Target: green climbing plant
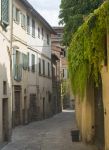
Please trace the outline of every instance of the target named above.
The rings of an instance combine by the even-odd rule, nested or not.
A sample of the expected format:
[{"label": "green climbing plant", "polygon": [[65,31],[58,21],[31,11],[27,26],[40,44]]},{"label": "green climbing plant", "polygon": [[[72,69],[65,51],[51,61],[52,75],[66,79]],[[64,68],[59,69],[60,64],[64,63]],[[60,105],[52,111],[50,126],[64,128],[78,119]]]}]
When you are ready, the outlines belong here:
[{"label": "green climbing plant", "polygon": [[104,41],[107,31],[108,26],[109,28],[109,1],[105,1],[101,6],[88,16],[87,20],[85,22],[82,26],[81,25],[75,34],[74,34],[70,45],[68,51],[69,71],[69,75],[71,80],[73,93],[82,97],[84,96],[86,85],[87,87],[87,82],[90,80],[94,80],[97,86],[99,81],[98,79],[98,75],[102,67],[102,63],[104,59],[104,55],[105,41]]}]

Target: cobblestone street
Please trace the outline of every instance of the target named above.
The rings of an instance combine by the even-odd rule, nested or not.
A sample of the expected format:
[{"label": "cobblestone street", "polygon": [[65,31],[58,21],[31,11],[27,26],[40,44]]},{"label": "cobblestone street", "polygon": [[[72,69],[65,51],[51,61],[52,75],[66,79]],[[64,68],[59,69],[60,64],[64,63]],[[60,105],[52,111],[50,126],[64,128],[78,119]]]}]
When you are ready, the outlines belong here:
[{"label": "cobblestone street", "polygon": [[74,143],[71,141],[71,137],[70,132],[72,128],[76,128],[75,121],[74,112],[68,111],[64,111],[64,112],[57,115],[52,118],[30,124],[26,126],[21,126],[14,129],[12,138],[12,142],[5,146],[2,150],[95,150],[94,147],[88,146],[86,146],[79,142],[80,143]]}]

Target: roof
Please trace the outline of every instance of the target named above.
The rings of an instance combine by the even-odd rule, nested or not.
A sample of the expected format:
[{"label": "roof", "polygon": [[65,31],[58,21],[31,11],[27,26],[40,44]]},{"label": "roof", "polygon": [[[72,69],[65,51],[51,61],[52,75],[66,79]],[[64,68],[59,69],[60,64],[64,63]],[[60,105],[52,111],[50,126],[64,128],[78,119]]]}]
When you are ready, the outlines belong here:
[{"label": "roof", "polygon": [[56,32],[54,30],[46,20],[37,12],[35,8],[33,8],[33,6],[26,0],[20,0],[24,5],[24,6],[28,7],[28,8],[33,15],[38,18],[39,21],[43,24],[44,24],[44,25],[52,34],[56,34]]},{"label": "roof", "polygon": [[54,29],[59,29],[63,30],[64,28],[64,26],[54,26],[53,29],[56,30]]}]

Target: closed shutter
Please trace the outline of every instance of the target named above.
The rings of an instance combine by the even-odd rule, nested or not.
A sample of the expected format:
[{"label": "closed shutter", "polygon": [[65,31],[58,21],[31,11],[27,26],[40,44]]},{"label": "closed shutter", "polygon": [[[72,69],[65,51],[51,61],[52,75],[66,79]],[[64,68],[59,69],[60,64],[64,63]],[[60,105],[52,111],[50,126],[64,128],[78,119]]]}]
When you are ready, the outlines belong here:
[{"label": "closed shutter", "polygon": [[22,54],[23,58],[23,69],[26,70],[27,70],[28,64],[28,56],[26,54]]},{"label": "closed shutter", "polygon": [[17,73],[18,79],[18,81],[21,81],[22,77],[22,54],[23,53],[19,52],[19,57],[20,55],[19,59],[18,70],[18,75]]},{"label": "closed shutter", "polygon": [[27,33],[30,34],[30,17],[28,16],[26,17],[27,23]]},{"label": "closed shutter", "polygon": [[32,54],[32,72],[35,72],[35,56],[36,55]]},{"label": "closed shutter", "polygon": [[30,60],[29,57],[30,56],[28,51],[27,55],[27,59],[28,67],[28,72],[30,70],[30,66],[29,61]]},{"label": "closed shutter", "polygon": [[24,14],[21,14],[21,25],[24,29],[26,26],[26,18]]},{"label": "closed shutter", "polygon": [[15,80],[17,79],[16,72],[16,50],[17,49],[13,48],[13,76]]},{"label": "closed shutter", "polygon": [[16,8],[17,7],[13,6],[13,20],[16,21]]},{"label": "closed shutter", "polygon": [[9,0],[1,0],[1,19],[3,24],[8,25],[9,23]]}]

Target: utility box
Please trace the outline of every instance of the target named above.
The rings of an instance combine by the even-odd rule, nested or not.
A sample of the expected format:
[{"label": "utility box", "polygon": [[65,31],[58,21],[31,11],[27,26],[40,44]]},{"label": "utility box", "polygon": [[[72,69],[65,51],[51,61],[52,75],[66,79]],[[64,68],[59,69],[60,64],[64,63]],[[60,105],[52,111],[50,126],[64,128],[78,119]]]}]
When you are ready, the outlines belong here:
[{"label": "utility box", "polygon": [[78,130],[71,130],[72,143],[73,142],[79,142],[80,140],[80,131]]}]

